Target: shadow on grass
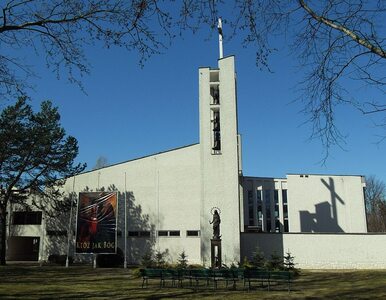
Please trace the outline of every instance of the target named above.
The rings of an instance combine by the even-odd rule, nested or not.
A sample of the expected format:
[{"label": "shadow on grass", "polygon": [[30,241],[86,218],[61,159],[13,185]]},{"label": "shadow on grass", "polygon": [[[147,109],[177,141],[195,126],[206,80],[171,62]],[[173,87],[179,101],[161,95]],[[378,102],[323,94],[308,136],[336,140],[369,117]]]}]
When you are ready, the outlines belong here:
[{"label": "shadow on grass", "polygon": [[133,277],[130,269],[94,269],[90,266],[74,266],[69,268],[46,266],[41,267],[5,266],[0,268],[0,299],[83,299],[87,298],[98,299],[224,299],[288,299],[321,298],[344,299],[351,298],[386,299],[386,270],[380,271],[344,271],[316,272],[304,271],[300,277],[291,284],[291,292],[288,293],[286,285],[275,287],[270,291],[256,283],[249,293],[241,281],[237,282],[236,290],[232,289],[232,283],[227,288],[224,282],[219,283],[218,289],[214,290],[212,282],[208,287],[202,281],[198,287],[191,287],[186,280],[183,287],[172,287],[170,281],[166,281],[166,287],[159,288],[159,281],[151,280],[147,288],[142,288],[142,279]]}]

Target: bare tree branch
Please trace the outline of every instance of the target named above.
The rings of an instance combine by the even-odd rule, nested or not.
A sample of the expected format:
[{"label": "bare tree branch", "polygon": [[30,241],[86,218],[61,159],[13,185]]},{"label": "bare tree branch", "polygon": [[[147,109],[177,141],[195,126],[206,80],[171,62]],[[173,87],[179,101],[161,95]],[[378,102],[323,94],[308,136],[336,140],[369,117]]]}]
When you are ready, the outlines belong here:
[{"label": "bare tree branch", "polygon": [[373,53],[383,58],[386,58],[386,51],[379,47],[373,44],[367,39],[362,38],[357,34],[348,28],[334,21],[324,17],[317,14],[306,4],[304,0],[299,0],[299,3],[302,8],[317,21],[326,25],[332,28],[342,32],[347,36],[351,37],[354,41],[363,46],[367,48]]},{"label": "bare tree branch", "polygon": [[[84,47],[99,44],[107,48],[118,46],[139,54],[139,62],[142,66],[146,59],[165,50],[176,35],[188,30],[195,32],[202,27],[208,27],[214,32],[219,15],[228,28],[226,39],[237,39],[245,47],[252,47],[256,53],[256,64],[259,69],[274,72],[270,63],[271,56],[286,43],[277,43],[278,36],[289,41],[305,76],[297,88],[302,92],[299,98],[303,103],[303,111],[311,124],[311,137],[320,139],[327,153],[330,147],[344,145],[345,137],[337,124],[336,108],[340,105],[352,105],[365,115],[380,116],[385,112],[386,77],[384,71],[386,67],[386,40],[384,22],[386,15],[386,2],[379,0],[324,0],[232,0],[187,0],[172,2],[157,0],[64,0],[9,0],[1,5],[0,24],[0,45],[11,54],[16,50],[29,48],[45,58],[46,64],[59,78],[66,74],[69,81],[77,84],[82,88],[82,76],[90,72],[90,66],[84,53]],[[33,77],[33,70],[17,57],[1,53],[0,60],[0,96],[10,96],[21,93],[30,87],[27,78]],[[364,86],[371,87],[379,94],[372,99],[358,97],[347,84],[347,80],[353,80]],[[386,120],[378,119],[380,127],[386,124]]]}]

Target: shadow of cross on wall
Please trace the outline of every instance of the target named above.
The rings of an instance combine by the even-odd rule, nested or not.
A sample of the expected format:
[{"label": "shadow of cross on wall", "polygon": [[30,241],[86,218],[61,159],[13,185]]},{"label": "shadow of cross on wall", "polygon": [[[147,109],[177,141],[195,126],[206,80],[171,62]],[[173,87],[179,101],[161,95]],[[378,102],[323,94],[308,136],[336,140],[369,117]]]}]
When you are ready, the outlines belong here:
[{"label": "shadow of cross on wall", "polygon": [[329,177],[329,182],[322,178],[321,181],[324,186],[329,190],[330,194],[330,201],[323,201],[315,205],[315,214],[308,211],[299,211],[300,216],[301,232],[344,232],[344,230],[340,227],[338,222],[337,203],[338,202],[345,205],[345,201],[337,194],[333,178]]}]

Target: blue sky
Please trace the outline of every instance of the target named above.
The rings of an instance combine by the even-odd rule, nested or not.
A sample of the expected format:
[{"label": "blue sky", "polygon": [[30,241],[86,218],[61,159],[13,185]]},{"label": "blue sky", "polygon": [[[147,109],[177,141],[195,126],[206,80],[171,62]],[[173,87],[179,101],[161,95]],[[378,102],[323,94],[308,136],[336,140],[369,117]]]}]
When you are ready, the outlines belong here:
[{"label": "blue sky", "polygon": [[[203,30],[195,35],[186,32],[183,39],[178,37],[163,54],[151,57],[141,69],[136,53],[114,48],[108,50],[95,46],[86,49],[88,60],[92,67],[90,75],[83,78],[87,96],[75,85],[69,84],[64,78],[59,80],[44,66],[43,57],[36,57],[31,53],[26,53],[26,60],[34,62],[35,71],[41,76],[32,80],[36,90],[29,92],[35,107],[43,100],[49,99],[60,108],[62,123],[68,133],[76,137],[79,143],[79,161],[87,163],[89,169],[93,167],[98,157],[103,155],[112,164],[199,142],[198,97],[198,67],[203,66],[217,67],[218,54],[217,34],[210,35],[208,31]],[[243,139],[243,170],[245,175],[254,176],[283,177],[288,173],[375,175],[386,182],[386,142],[377,146],[377,134],[382,134],[369,117],[364,117],[350,106],[339,108],[337,121],[346,138],[345,150],[334,148],[325,164],[319,163],[323,157],[323,149],[319,140],[309,141],[310,124],[302,125],[307,118],[300,113],[302,103],[292,102],[298,97],[297,88],[303,74],[299,68],[295,57],[290,55],[285,41],[278,41],[279,50],[273,56],[271,62],[272,73],[261,71],[255,66],[255,54],[252,48],[243,48],[236,40],[224,42],[224,55],[235,55],[238,86],[239,131]],[[354,92],[371,94],[372,90],[357,90],[353,87]]]}]

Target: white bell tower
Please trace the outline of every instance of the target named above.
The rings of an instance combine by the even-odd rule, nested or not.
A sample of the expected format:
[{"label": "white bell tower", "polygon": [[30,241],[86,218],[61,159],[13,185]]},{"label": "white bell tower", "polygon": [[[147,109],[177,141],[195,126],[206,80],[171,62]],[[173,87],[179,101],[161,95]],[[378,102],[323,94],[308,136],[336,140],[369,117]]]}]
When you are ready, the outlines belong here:
[{"label": "white bell tower", "polygon": [[209,222],[212,218],[213,209],[219,209],[221,219],[220,232],[222,243],[222,262],[226,264],[240,261],[240,233],[243,226],[242,221],[242,203],[239,179],[241,172],[240,138],[238,134],[237,123],[236,84],[234,56],[224,57],[218,60],[218,68],[213,69],[208,67],[199,69],[200,132],[201,193],[201,254],[202,262],[208,266],[211,260],[211,240],[213,236],[212,227]]}]

